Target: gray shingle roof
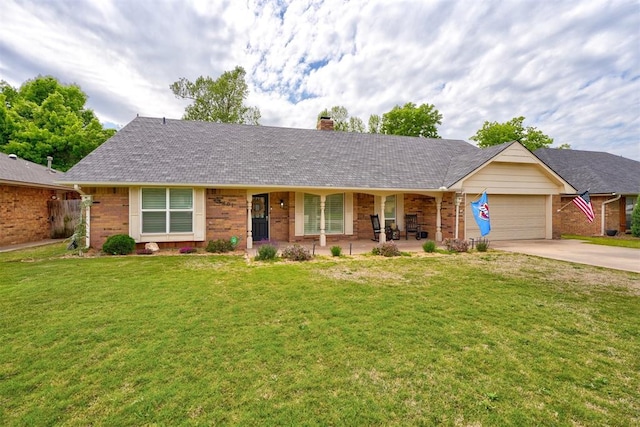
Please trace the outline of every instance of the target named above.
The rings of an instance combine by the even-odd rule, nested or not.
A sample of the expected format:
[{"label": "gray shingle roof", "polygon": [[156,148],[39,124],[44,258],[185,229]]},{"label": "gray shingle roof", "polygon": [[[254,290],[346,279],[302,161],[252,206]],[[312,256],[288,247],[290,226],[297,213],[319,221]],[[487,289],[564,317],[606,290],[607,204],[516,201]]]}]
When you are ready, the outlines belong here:
[{"label": "gray shingle roof", "polygon": [[616,193],[630,195],[640,193],[640,162],[634,160],[604,152],[598,152],[564,149],[542,148],[533,152],[536,156],[561,176],[580,192],[587,190],[594,194]]},{"label": "gray shingle roof", "polygon": [[461,140],[431,139],[368,134],[174,120],[138,117],[66,173],[63,182],[89,185],[93,183],[143,183],[246,186],[270,186],[348,188],[433,189],[452,184],[481,164],[489,153]]},{"label": "gray shingle roof", "polygon": [[8,154],[0,153],[0,181],[17,185],[31,185],[43,187],[60,188],[63,186],[55,183],[55,181],[64,177],[64,173],[53,170],[49,171],[46,167],[20,158],[10,158]]}]

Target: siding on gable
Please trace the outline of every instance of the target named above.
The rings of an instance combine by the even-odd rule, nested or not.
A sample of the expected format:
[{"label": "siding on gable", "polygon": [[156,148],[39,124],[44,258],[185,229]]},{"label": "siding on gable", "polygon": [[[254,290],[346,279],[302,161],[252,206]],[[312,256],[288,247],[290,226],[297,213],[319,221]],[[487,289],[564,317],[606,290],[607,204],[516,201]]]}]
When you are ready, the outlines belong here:
[{"label": "siding on gable", "polygon": [[556,184],[536,164],[524,164],[502,163],[498,162],[490,164],[473,175],[469,178],[464,180],[462,186],[466,195],[472,195],[472,197],[486,189],[492,194],[543,194],[547,195],[556,194],[562,191],[562,187]]}]

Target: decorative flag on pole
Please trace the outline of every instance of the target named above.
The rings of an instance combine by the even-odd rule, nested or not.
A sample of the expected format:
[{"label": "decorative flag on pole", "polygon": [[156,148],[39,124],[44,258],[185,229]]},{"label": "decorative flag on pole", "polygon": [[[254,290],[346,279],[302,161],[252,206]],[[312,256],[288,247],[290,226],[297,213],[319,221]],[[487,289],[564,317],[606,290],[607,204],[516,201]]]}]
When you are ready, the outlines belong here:
[{"label": "decorative flag on pole", "polygon": [[594,218],[594,213],[592,205],[590,199],[589,192],[588,190],[573,199],[573,203],[585,214],[589,222],[593,222]]},{"label": "decorative flag on pole", "polygon": [[483,237],[489,233],[491,229],[490,222],[489,208],[488,203],[486,191],[482,193],[482,195],[477,201],[471,202],[471,206],[474,217],[479,227],[481,234]]}]

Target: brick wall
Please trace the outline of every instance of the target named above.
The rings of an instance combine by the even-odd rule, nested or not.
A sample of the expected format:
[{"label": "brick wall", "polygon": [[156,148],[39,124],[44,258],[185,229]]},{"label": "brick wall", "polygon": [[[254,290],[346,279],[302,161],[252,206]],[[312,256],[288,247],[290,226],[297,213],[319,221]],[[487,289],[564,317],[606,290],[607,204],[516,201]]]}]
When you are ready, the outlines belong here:
[{"label": "brick wall", "polygon": [[[295,218],[295,206],[292,208],[290,200],[295,200],[295,193],[283,192],[275,192],[273,193],[269,193],[270,215],[270,239],[279,242],[288,242],[289,240],[291,223],[292,225],[296,222],[289,220]],[[284,204],[284,209],[280,205],[280,200],[282,200]]]},{"label": "brick wall", "polygon": [[[613,198],[612,196],[592,196],[591,201],[594,211],[595,217],[592,223],[588,222],[584,213],[580,210],[571,202],[574,197],[562,197],[559,205],[557,208],[554,197],[554,239],[559,234],[571,234],[587,236],[592,236],[601,235],[602,203]],[[624,233],[620,219],[621,213],[621,200],[605,205],[605,230],[610,229],[614,229]],[[568,203],[559,214],[555,211]],[[556,222],[559,215],[560,221]]]},{"label": "brick wall", "polygon": [[206,241],[221,239],[229,239],[234,236],[240,238],[240,242],[239,246],[246,247],[247,225],[247,212],[246,191],[241,190],[206,189]]},{"label": "brick wall", "polygon": [[84,192],[93,196],[93,205],[91,206],[90,227],[90,246],[99,250],[109,236],[117,234],[129,234],[129,190],[125,187],[109,187],[107,188],[83,188]]},{"label": "brick wall", "polygon": [[17,244],[42,240],[50,238],[50,230],[47,203],[56,192],[53,190],[29,187],[0,185],[0,246]]}]

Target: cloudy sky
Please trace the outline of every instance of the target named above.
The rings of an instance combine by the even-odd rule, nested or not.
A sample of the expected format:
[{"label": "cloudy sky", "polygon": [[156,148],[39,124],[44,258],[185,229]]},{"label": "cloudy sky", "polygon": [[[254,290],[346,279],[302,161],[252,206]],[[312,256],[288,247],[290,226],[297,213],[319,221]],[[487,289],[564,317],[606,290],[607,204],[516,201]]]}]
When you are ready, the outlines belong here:
[{"label": "cloudy sky", "polygon": [[573,149],[604,151],[640,160],[640,0],[631,0],[271,0],[201,0],[179,1],[149,0],[72,0],[28,1],[1,0],[0,9],[0,79],[16,87],[37,75],[53,75],[64,83],[78,83],[89,97],[88,105],[105,124],[125,125],[137,115],[181,118],[186,102],[175,98],[168,86],[182,76],[194,81],[200,75],[215,77],[239,64],[245,68],[251,93],[247,103],[261,109],[261,125],[315,128],[315,118],[321,110],[339,104],[366,122],[370,114],[381,114],[407,102],[434,104],[444,117],[438,133],[445,138],[468,140],[487,121],[504,122],[516,116],[526,116],[525,125],[536,127],[555,139],[554,145],[569,143]]}]

